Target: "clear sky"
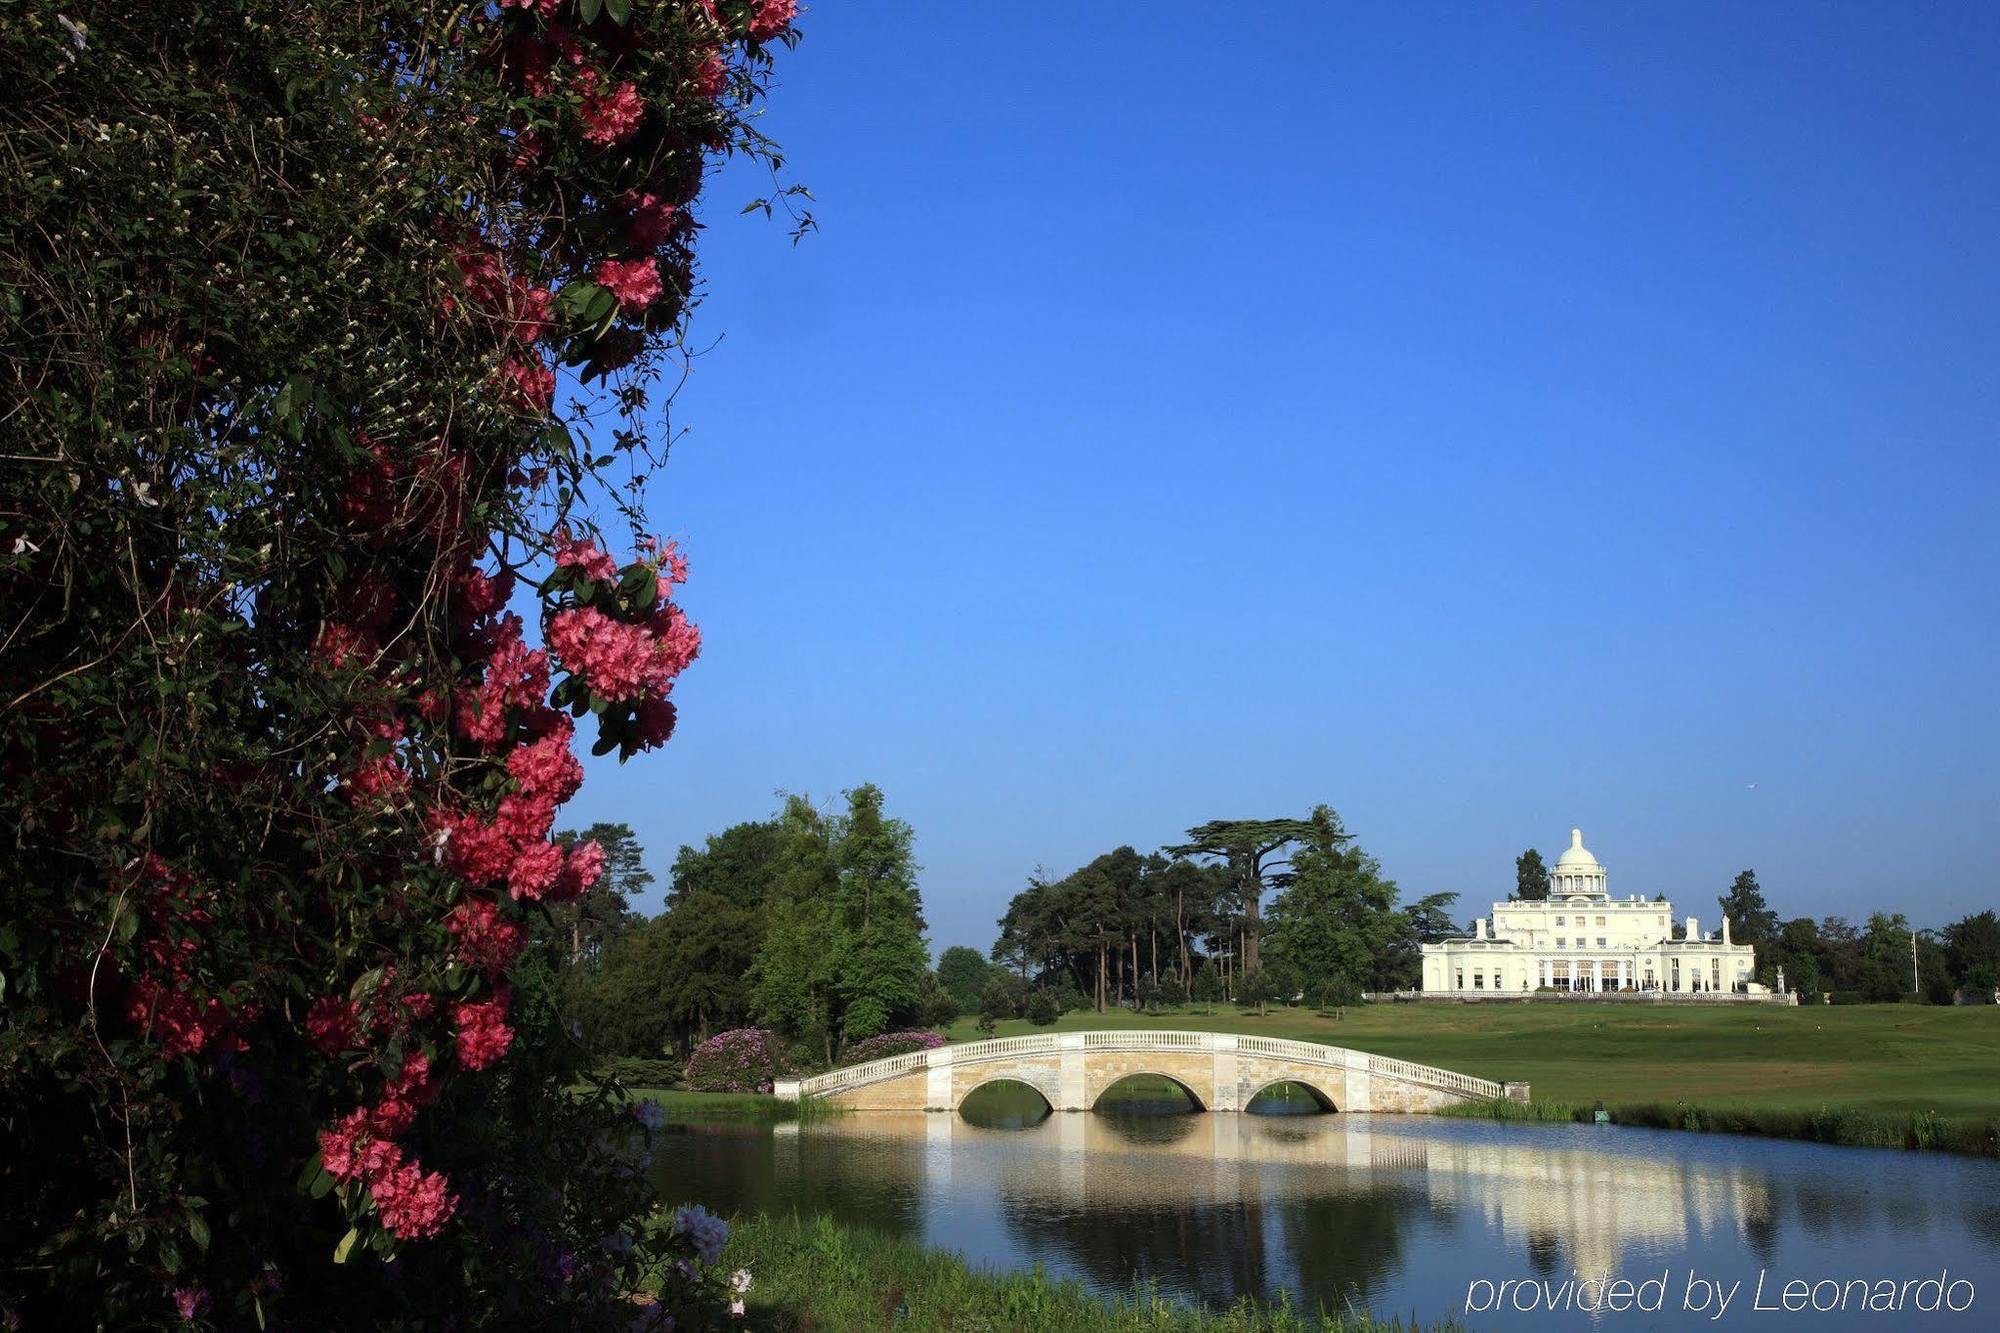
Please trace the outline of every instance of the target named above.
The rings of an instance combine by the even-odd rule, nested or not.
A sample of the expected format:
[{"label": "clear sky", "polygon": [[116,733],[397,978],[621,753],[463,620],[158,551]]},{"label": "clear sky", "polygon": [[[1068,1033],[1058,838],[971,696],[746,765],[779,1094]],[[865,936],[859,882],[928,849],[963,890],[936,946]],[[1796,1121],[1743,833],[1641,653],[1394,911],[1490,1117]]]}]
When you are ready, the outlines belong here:
[{"label": "clear sky", "polygon": [[1335,808],[1409,895],[1453,889],[1467,919],[1507,892],[1523,847],[1554,857],[1578,822],[1620,892],[1667,893],[1704,917],[1736,871],[1752,866],[1783,915],[1906,910],[1922,925],[2000,904],[2000,447],[2000,6],[1989,4],[903,4],[823,3],[805,17],[765,122],[817,198],[821,232],[794,249],[779,226],[735,215],[760,182],[728,173],[709,187],[700,361],[675,415],[688,430],[654,499],[659,526],[686,542],[705,653],[677,687],[682,729],[666,751],[623,768],[598,760],[565,822],[630,821],[662,879],[678,845],[773,808],[781,787],[823,797],[874,780],[915,830],[934,945],[990,943],[994,919],[1037,864],[1062,872],[1121,842],[1150,850],[1199,820]]}]

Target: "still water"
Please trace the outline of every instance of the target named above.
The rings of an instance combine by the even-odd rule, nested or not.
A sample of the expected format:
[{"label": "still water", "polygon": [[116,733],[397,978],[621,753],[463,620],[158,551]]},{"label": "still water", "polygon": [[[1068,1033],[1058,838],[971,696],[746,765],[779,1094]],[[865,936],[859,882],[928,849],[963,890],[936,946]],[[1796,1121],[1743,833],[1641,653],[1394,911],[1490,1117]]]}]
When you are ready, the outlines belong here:
[{"label": "still water", "polygon": [[[1137,1277],[1184,1301],[1216,1303],[1289,1289],[1298,1305],[1437,1318],[1465,1309],[1470,1328],[2000,1328],[2000,1164],[1984,1160],[1607,1126],[1502,1124],[1395,1115],[1321,1115],[1306,1096],[1266,1099],[1255,1114],[1172,1114],[1179,1101],[1142,1089],[1097,1112],[1050,1115],[1037,1095],[982,1092],[964,1113],[863,1113],[810,1124],[679,1123],[655,1161],[664,1193],[719,1209],[814,1213],[961,1253],[976,1266],[1043,1269],[1105,1292],[1127,1291]],[[1564,1279],[1623,1276],[1636,1290],[1624,1310],[1589,1312],[1591,1288],[1562,1297]],[[1814,1283],[1822,1306],[1842,1294],[1845,1309],[1755,1309],[1760,1272],[1764,1307],[1782,1306],[1786,1282]],[[1901,1285],[1942,1276],[1962,1313],[1920,1311],[1933,1289]],[[1849,1284],[1891,1282],[1899,1309],[1866,1309],[1885,1289]],[[1528,1311],[1519,1284],[1493,1297],[1477,1281],[1528,1283]],[[1719,1321],[1716,1281],[1733,1294]]]}]

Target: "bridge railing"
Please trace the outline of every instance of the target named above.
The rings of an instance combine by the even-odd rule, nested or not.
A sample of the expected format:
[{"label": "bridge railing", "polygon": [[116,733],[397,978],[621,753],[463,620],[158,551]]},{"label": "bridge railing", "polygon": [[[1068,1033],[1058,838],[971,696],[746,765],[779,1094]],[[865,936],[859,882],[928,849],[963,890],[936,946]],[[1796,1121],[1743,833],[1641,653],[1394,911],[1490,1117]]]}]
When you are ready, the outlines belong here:
[{"label": "bridge railing", "polygon": [[1499,1099],[1506,1092],[1500,1083],[1430,1066],[1323,1044],[1276,1038],[1182,1031],[1108,1030],[1074,1034],[1044,1033],[952,1045],[890,1057],[809,1077],[796,1082],[798,1094],[827,1095],[929,1069],[1078,1050],[1212,1052],[1220,1049],[1333,1068],[1364,1067],[1371,1073],[1482,1099]]},{"label": "bridge railing", "polygon": [[1367,1057],[1370,1075],[1378,1073],[1405,1081],[1437,1087],[1483,1100],[1497,1100],[1504,1096],[1505,1090],[1500,1083],[1438,1068],[1372,1054]]}]

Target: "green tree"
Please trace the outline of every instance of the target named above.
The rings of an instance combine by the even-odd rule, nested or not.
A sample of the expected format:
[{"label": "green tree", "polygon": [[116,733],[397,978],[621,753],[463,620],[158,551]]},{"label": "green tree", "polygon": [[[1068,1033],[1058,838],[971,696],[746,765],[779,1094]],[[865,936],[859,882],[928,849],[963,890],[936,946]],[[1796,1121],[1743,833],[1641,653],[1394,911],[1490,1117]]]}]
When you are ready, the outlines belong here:
[{"label": "green tree", "polygon": [[848,810],[835,851],[838,869],[836,900],[841,918],[841,961],[842,1037],[849,1041],[873,1036],[915,1016],[922,978],[929,972],[929,953],[923,937],[924,924],[913,856],[913,832],[906,822],[884,817],[882,792],[870,783],[848,792]]},{"label": "green tree", "polygon": [[1343,979],[1357,989],[1387,989],[1394,957],[1410,940],[1410,917],[1396,910],[1397,886],[1381,876],[1379,863],[1353,843],[1334,811],[1323,805],[1314,809],[1303,844],[1293,857],[1290,880],[1272,905],[1270,936],[1271,955],[1287,960],[1305,989],[1321,991],[1338,986]]},{"label": "green tree", "polygon": [[1187,843],[1165,849],[1171,856],[1209,856],[1228,868],[1237,910],[1241,915],[1241,956],[1243,969],[1252,970],[1259,966],[1261,953],[1262,898],[1283,859],[1278,855],[1286,848],[1306,838],[1311,831],[1311,820],[1291,818],[1210,821],[1187,830]]},{"label": "green tree", "polygon": [[1214,1001],[1222,996],[1222,986],[1217,970],[1211,961],[1205,959],[1197,966],[1190,991],[1193,1002],[1203,1005],[1205,1013],[1212,1014]]},{"label": "green tree", "polygon": [[684,844],[679,850],[671,870],[667,901],[670,908],[685,896],[702,892],[747,907],[760,907],[777,879],[779,863],[787,848],[790,834],[782,816],[766,820],[742,822],[708,837],[700,850]]},{"label": "green tree", "polygon": [[918,1004],[918,1020],[922,1027],[942,1030],[948,1028],[963,1012],[957,1000],[944,986],[935,972],[926,972],[920,985]]},{"label": "green tree", "polygon": [[1783,923],[1773,947],[1760,953],[1759,974],[1765,984],[1777,987],[1782,969],[1784,989],[1798,991],[1807,1003],[1817,1002],[1824,988],[1821,967],[1822,943],[1818,926],[1812,918],[1797,918]]},{"label": "green tree", "polygon": [[1768,907],[1753,870],[1747,869],[1737,874],[1727,893],[1717,898],[1723,917],[1731,922],[1732,942],[1757,946],[1761,949],[1777,939],[1780,924],[1778,914]]},{"label": "green tree", "polygon": [[1863,964],[1861,988],[1869,1002],[1891,1001],[1913,992],[1913,957],[1911,928],[1904,913],[1871,913],[1861,944]]},{"label": "green tree", "polygon": [[957,1004],[959,1014],[977,1013],[980,994],[993,968],[992,964],[975,949],[960,944],[947,948],[939,958],[937,970],[938,979]]},{"label": "green tree", "polygon": [[1004,975],[997,975],[989,979],[982,991],[980,999],[978,1027],[983,1032],[990,1035],[995,1029],[998,1023],[1016,1017],[1016,989]]},{"label": "green tree", "polygon": [[1053,1025],[1060,1018],[1061,1010],[1054,992],[1045,987],[1036,987],[1030,997],[1025,1016],[1035,1025],[1045,1027]]},{"label": "green tree", "polygon": [[1518,901],[1543,901],[1549,897],[1550,887],[1549,873],[1538,850],[1529,848],[1516,858],[1517,885],[1511,897]]},{"label": "green tree", "polygon": [[1992,1003],[1994,989],[2000,986],[2000,916],[1990,910],[1974,915],[1969,915],[1947,926],[1942,935],[1949,968],[1954,982],[1980,1003]]},{"label": "green tree", "polygon": [[847,810],[830,821],[802,797],[788,797],[779,819],[782,837],[771,861],[770,925],[750,972],[754,1008],[759,1016],[789,1036],[816,1042],[830,1060],[836,1047],[915,1020],[929,966],[911,830],[906,822],[884,816],[881,790],[867,783],[847,793]]}]

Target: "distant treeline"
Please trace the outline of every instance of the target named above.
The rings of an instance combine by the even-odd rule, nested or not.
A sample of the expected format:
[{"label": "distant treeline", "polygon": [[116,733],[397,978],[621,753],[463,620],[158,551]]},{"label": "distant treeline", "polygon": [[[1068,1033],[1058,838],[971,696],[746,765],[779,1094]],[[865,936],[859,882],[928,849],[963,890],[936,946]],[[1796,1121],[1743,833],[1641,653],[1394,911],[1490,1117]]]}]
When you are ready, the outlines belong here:
[{"label": "distant treeline", "polygon": [[[769,818],[738,823],[675,856],[663,913],[642,917],[628,903],[653,882],[631,828],[604,823],[570,836],[597,839],[609,852],[609,871],[589,895],[554,909],[550,923],[569,960],[562,997],[582,1040],[604,1055],[682,1059],[703,1038],[734,1027],[767,1026],[808,1060],[830,1063],[851,1043],[901,1028],[946,1026],[961,1015],[1049,1022],[1070,1009],[1299,1000],[1323,1007],[1357,1002],[1364,993],[1417,987],[1423,943],[1470,933],[1452,919],[1453,893],[1430,894],[1408,902],[1326,805],[1303,817],[1213,821],[1188,830],[1187,841],[1146,853],[1121,845],[1060,876],[1037,871],[1007,905],[990,952],[953,945],[931,969],[910,825],[887,815],[881,790],[863,784],[829,810],[793,794]],[[1736,941],[1756,946],[1760,981],[1841,1002],[1990,1002],[2000,979],[2000,917],[1987,910],[1934,930],[1913,928],[1903,913],[1876,913],[1858,927],[1838,917],[1781,919],[1748,869],[1717,899]],[[1546,896],[1546,870],[1532,849],[1516,860],[1515,898]]]}]

